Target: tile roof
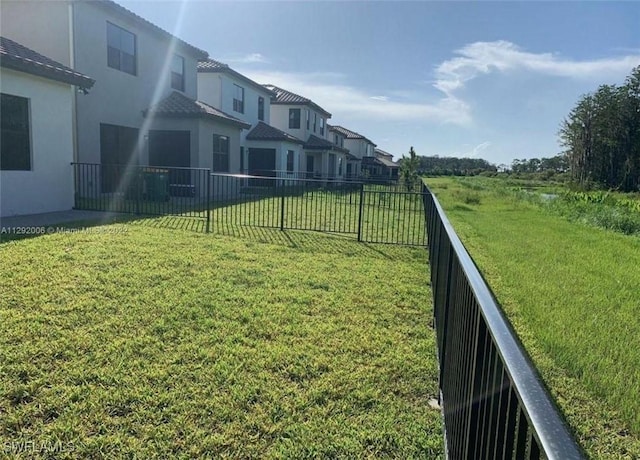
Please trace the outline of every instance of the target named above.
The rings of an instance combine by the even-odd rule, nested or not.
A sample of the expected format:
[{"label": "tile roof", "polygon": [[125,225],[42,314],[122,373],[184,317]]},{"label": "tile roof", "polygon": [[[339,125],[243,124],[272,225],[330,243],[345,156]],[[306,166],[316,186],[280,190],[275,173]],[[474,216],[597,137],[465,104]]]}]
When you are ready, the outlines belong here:
[{"label": "tile roof", "polygon": [[163,117],[180,118],[210,118],[234,124],[242,128],[249,129],[250,125],[203,102],[192,99],[177,91],[173,91],[170,95],[145,111],[145,116],[154,115]]},{"label": "tile roof", "polygon": [[83,89],[88,89],[92,87],[95,81],[91,78],[22,45],[5,37],[0,37],[0,66],[61,82],[77,86]]},{"label": "tile roof", "polygon": [[271,84],[262,85],[275,93],[275,97],[271,101],[272,104],[301,105],[307,105],[324,114],[327,118],[331,118],[331,114],[309,99],[276,86]]},{"label": "tile roof", "polygon": [[376,159],[387,167],[390,168],[399,168],[399,164],[387,158],[383,157],[377,157]]},{"label": "tile roof", "polygon": [[373,142],[364,136],[356,132],[350,130],[341,126],[335,125],[329,125],[328,128],[331,131],[335,131],[343,135],[348,139],[361,139],[366,141],[370,143],[375,146]]},{"label": "tile roof", "polygon": [[198,62],[197,71],[200,73],[226,73],[237,78],[269,95],[269,97],[274,97],[275,93],[264,86],[254,81],[233,69],[226,64],[210,58],[206,60]]},{"label": "tile roof", "polygon": [[338,146],[327,140],[319,137],[312,134],[309,138],[304,144],[304,149],[309,150],[331,150],[340,152],[345,153],[349,153],[349,150]]},{"label": "tile roof", "polygon": [[[100,1],[90,1],[91,4],[111,11],[123,15],[123,16],[160,35],[169,40],[173,40],[182,47],[186,48],[198,58],[196,59],[205,59],[209,56],[207,52],[192,45],[180,39],[144,18],[136,14],[112,0],[102,0]],[[74,2],[85,2],[88,0],[71,0]]]},{"label": "tile roof", "polygon": [[367,157],[362,158],[363,165],[369,165],[374,164],[384,166],[391,169],[395,168],[399,168],[399,164],[398,164],[385,158],[372,157],[371,156]]},{"label": "tile roof", "polygon": [[393,154],[392,154],[381,149],[376,148],[373,152],[377,155],[387,156],[385,157],[393,158]]},{"label": "tile roof", "polygon": [[302,144],[304,142],[299,139],[261,121],[247,134],[246,139],[249,140],[276,141],[285,141]]}]

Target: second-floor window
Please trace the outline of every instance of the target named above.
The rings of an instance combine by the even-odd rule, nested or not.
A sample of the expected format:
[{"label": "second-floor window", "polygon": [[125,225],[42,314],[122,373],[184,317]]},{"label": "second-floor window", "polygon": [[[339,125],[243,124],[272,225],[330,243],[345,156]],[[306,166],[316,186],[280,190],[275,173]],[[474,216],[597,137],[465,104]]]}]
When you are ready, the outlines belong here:
[{"label": "second-floor window", "polygon": [[320,120],[320,135],[324,136],[324,118],[321,117]]},{"label": "second-floor window", "polygon": [[213,134],[213,154],[212,171],[217,172],[229,172],[229,137]]},{"label": "second-floor window", "polygon": [[171,88],[181,91],[185,90],[184,62],[184,58],[178,55],[174,55],[172,60],[171,67]]},{"label": "second-floor window", "polygon": [[264,98],[262,97],[258,97],[258,119],[262,121],[264,121]]},{"label": "second-floor window", "polygon": [[289,109],[289,129],[300,129],[300,125],[301,109],[297,108],[291,108],[293,109]]},{"label": "second-floor window", "polygon": [[306,129],[309,130],[310,128],[310,111],[307,109],[305,109],[306,119]]},{"label": "second-floor window", "polygon": [[317,115],[318,114],[314,113],[313,130],[314,134],[316,132],[317,120]]},{"label": "second-floor window", "polygon": [[339,146],[340,145],[339,142],[339,138],[337,134],[335,134],[334,137],[334,141],[335,145]]},{"label": "second-floor window", "polygon": [[136,75],[136,36],[132,33],[107,21],[107,63],[109,67],[128,73],[132,75]]},{"label": "second-floor window", "polygon": [[233,106],[233,110],[240,113],[244,113],[244,88],[234,84],[234,93]]}]

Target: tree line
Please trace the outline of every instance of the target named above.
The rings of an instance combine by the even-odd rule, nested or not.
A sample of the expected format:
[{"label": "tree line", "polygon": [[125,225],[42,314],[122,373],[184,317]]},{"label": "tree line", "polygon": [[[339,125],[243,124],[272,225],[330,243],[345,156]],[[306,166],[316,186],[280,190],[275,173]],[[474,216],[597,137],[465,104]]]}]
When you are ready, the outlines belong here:
[{"label": "tree line", "polygon": [[576,105],[561,124],[559,135],[561,145],[566,148],[565,153],[572,180],[585,188],[595,185],[626,191],[638,191],[640,187],[640,66],[637,66],[626,79],[624,85],[602,85],[594,92],[582,96]]}]

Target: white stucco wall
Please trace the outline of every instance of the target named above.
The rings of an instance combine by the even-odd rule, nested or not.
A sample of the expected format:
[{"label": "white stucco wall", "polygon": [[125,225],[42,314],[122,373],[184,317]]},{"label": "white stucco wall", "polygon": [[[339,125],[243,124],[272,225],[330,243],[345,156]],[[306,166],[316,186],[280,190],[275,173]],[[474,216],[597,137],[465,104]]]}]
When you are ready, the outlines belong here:
[{"label": "white stucco wall", "polygon": [[222,85],[222,74],[209,72],[197,72],[197,99],[223,111],[222,107],[222,95],[221,91]]},{"label": "white stucco wall", "polygon": [[2,36],[11,39],[48,57],[68,66],[71,66],[70,43],[70,5],[63,1],[48,1],[2,0],[0,7],[0,29]]},{"label": "white stucco wall", "polygon": [[[272,104],[270,109],[271,115],[271,125],[306,142],[311,134],[312,135],[332,141],[328,134],[327,125],[328,120],[325,115],[310,108],[304,105],[296,105]],[[301,111],[301,120],[300,129],[289,129],[289,109],[298,107]],[[306,110],[309,110],[310,117],[309,130],[306,129]],[[320,135],[320,117],[324,118],[324,134]],[[317,116],[316,131],[313,130],[313,124],[314,114]]]},{"label": "white stucco wall", "polygon": [[31,149],[31,171],[0,171],[0,216],[7,216],[68,210],[73,207],[74,194],[73,175],[71,163],[73,159],[72,122],[72,106],[73,90],[69,85],[5,69],[0,69],[1,93],[29,98]]}]

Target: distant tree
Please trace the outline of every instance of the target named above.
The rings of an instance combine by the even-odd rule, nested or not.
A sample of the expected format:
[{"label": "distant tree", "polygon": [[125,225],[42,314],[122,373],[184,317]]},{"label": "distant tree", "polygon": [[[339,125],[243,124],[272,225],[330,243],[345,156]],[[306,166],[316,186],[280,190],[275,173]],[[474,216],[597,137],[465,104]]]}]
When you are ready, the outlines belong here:
[{"label": "distant tree", "polygon": [[560,143],[565,149],[565,154],[572,180],[581,186],[588,187],[593,183],[605,187],[619,189],[626,191],[636,191],[640,189],[640,66],[637,66],[627,78],[623,86],[602,85],[593,93],[582,96],[566,118],[562,121],[559,133]]},{"label": "distant tree", "polygon": [[418,172],[420,161],[412,145],[410,148],[408,157],[403,156],[401,161],[400,170],[400,179],[407,189],[407,191],[412,191],[419,182],[420,178]]}]

